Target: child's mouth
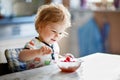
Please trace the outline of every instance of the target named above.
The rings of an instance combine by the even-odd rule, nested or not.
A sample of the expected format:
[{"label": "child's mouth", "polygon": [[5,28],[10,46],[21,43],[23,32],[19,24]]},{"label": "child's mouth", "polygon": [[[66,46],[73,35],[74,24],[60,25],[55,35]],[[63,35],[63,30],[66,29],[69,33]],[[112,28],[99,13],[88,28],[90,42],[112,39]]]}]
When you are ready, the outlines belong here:
[{"label": "child's mouth", "polygon": [[52,39],[51,40],[55,42],[57,40]]}]

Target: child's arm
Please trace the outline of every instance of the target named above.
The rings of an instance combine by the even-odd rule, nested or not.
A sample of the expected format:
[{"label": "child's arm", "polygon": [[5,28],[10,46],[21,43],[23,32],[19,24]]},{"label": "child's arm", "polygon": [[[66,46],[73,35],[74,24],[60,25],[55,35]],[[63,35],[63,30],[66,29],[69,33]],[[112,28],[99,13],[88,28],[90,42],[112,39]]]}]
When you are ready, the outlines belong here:
[{"label": "child's arm", "polygon": [[51,54],[52,53],[52,49],[51,48],[46,46],[43,46],[39,49],[34,49],[30,50],[28,49],[24,49],[24,50],[20,52],[19,57],[20,60],[23,61],[28,61],[34,59],[36,57],[41,56],[47,54]]}]

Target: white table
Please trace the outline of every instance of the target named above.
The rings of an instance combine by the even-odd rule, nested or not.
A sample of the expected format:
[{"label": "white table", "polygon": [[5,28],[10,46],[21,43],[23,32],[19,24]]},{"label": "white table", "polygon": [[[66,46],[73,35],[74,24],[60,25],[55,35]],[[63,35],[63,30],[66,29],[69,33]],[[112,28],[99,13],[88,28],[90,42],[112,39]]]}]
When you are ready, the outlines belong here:
[{"label": "white table", "polygon": [[120,55],[116,55],[101,53],[97,53],[84,57],[80,58],[84,61],[81,66],[76,72],[70,73],[65,73],[61,72],[59,68],[58,69],[57,65],[51,65],[43,67],[30,70],[28,70],[20,72],[9,74],[1,76],[0,75],[0,80],[120,80]]}]

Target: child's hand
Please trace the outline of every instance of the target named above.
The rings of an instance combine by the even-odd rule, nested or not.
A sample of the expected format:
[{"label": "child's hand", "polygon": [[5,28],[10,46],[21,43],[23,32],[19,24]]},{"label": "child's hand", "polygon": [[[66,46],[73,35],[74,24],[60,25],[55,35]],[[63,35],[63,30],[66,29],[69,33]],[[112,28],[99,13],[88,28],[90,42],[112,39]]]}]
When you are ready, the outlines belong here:
[{"label": "child's hand", "polygon": [[51,48],[47,46],[42,46],[40,49],[40,53],[44,54],[43,55],[47,54],[51,54],[53,52]]}]

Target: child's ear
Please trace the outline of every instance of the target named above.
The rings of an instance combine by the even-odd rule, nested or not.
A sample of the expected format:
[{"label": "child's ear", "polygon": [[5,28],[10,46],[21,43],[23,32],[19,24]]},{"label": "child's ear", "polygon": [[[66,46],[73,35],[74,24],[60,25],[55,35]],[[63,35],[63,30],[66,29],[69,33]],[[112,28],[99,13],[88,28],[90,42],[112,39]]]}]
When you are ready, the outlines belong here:
[{"label": "child's ear", "polygon": [[39,26],[38,30],[40,33],[42,29],[41,26]]}]

